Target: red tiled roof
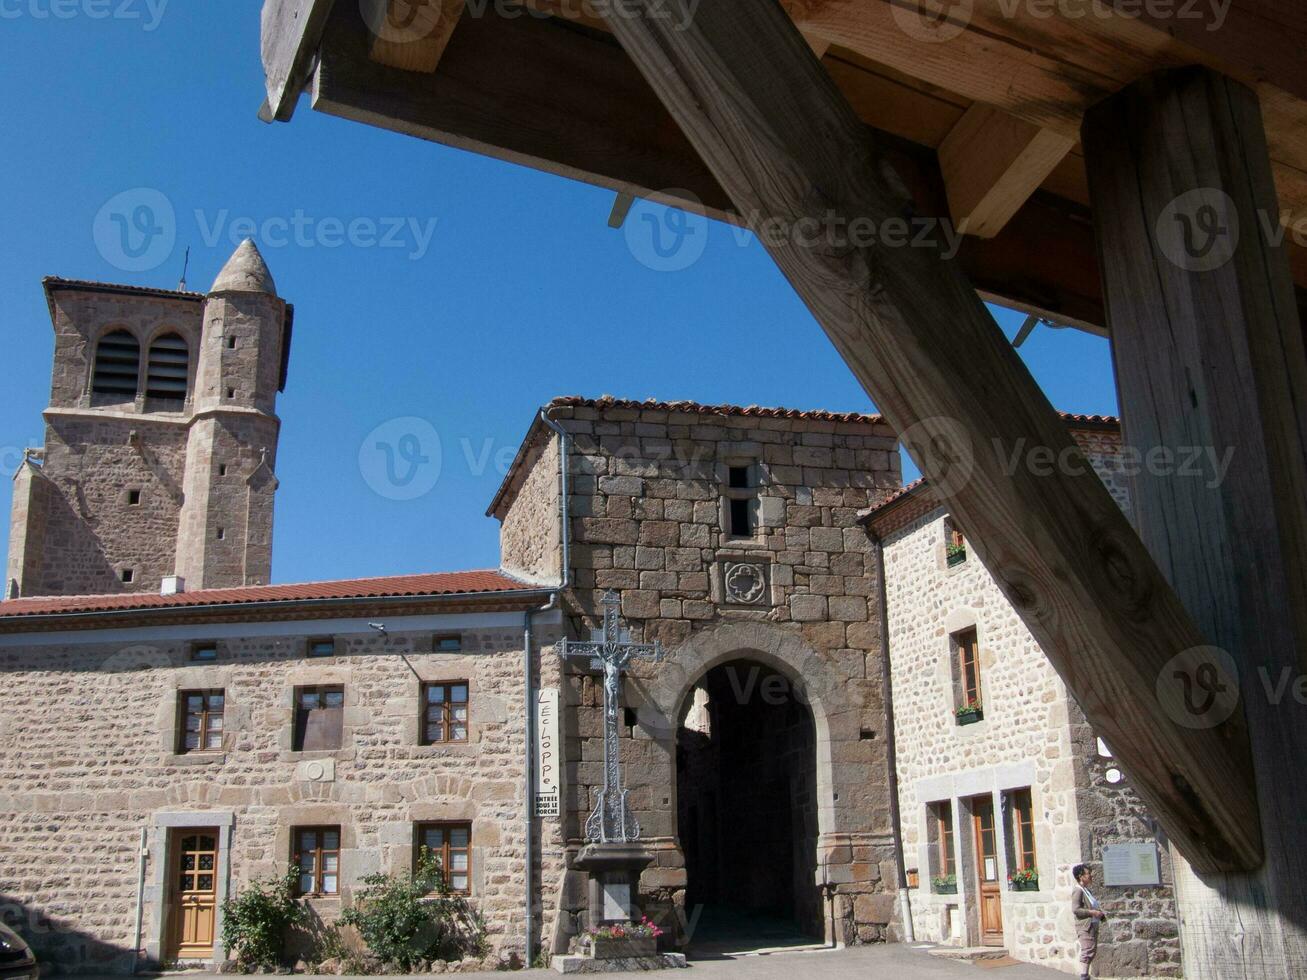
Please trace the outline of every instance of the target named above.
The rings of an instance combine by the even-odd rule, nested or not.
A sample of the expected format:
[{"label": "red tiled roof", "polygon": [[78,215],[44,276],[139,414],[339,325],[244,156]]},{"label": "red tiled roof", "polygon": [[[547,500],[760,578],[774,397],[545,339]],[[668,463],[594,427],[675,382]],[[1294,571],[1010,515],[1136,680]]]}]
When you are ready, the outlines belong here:
[{"label": "red tiled roof", "polygon": [[419,574],[294,584],[199,590],[167,596],[147,593],[23,598],[0,602],[0,620],[12,617],[232,605],[256,603],[452,595],[540,590],[495,570]]},{"label": "red tiled roof", "polygon": [[840,413],[823,410],[802,410],[780,407],[740,406],[728,404],[711,405],[690,401],[660,401],[653,399],[642,401],[616,398],[609,396],[593,399],[580,396],[561,396],[553,399],[545,408],[564,407],[584,407],[598,410],[615,409],[647,410],[690,413],[694,414],[797,419],[876,424],[884,421],[882,416],[853,412]]},{"label": "red tiled roof", "polygon": [[[864,523],[870,523],[892,506],[914,495],[926,486],[927,482],[925,478],[918,479],[900,488],[873,506],[859,513],[859,518]],[[1120,429],[1120,419],[1114,416],[1082,414],[1058,412],[1068,428],[1073,430],[1083,426],[1105,429]]]}]

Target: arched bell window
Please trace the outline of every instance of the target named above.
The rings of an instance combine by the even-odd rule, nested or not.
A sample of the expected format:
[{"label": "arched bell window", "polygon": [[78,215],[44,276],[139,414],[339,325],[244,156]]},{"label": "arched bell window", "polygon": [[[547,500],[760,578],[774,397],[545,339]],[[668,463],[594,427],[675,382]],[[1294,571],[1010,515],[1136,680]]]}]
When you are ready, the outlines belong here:
[{"label": "arched bell window", "polygon": [[169,333],[156,338],[150,347],[147,362],[146,396],[148,400],[180,403],[184,402],[187,392],[189,368],[189,349],[185,340],[176,333]]},{"label": "arched bell window", "polygon": [[96,349],[92,385],[93,394],[111,396],[125,400],[134,399],[138,388],[140,345],[133,335],[125,330],[116,330],[102,337]]}]

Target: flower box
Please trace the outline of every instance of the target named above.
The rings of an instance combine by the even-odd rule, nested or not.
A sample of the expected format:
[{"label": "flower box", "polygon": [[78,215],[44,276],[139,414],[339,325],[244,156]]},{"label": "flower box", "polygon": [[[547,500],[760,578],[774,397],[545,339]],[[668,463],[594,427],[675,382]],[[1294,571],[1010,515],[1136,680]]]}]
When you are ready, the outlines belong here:
[{"label": "flower box", "polygon": [[1010,883],[1012,890],[1022,892],[1035,891],[1039,891],[1039,883],[1037,878],[1025,880],[1014,880]]},{"label": "flower box", "polygon": [[979,709],[961,709],[956,712],[957,725],[969,725],[983,720],[983,710]]},{"label": "flower box", "polygon": [[953,567],[965,562],[967,559],[967,552],[965,548],[955,548],[953,545],[948,547],[946,561],[947,567]]},{"label": "flower box", "polygon": [[594,959],[604,960],[655,956],[657,951],[657,937],[650,936],[615,938],[595,936],[591,942],[591,954]]},{"label": "flower box", "polygon": [[951,884],[935,884],[932,889],[935,894],[950,895],[956,895],[958,890],[956,883]]}]

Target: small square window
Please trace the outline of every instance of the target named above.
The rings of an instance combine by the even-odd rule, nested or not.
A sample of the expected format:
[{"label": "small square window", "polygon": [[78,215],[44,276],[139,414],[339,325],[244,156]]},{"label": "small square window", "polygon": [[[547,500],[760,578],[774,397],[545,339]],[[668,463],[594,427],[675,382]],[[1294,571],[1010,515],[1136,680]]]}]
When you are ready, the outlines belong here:
[{"label": "small square window", "polygon": [[235,398],[235,389],[230,387],[226,389],[226,397],[230,400]]},{"label": "small square window", "polygon": [[462,650],[462,641],[460,635],[449,635],[447,636],[436,636],[434,642],[434,650],[438,652],[457,652]]},{"label": "small square window", "polygon": [[319,639],[310,641],[308,647],[308,657],[315,658],[331,657],[335,655],[335,643],[334,639],[326,638],[328,639]]},{"label": "small square window", "polygon": [[190,655],[191,660],[197,662],[209,662],[218,660],[218,650],[216,644],[210,643],[201,643],[193,646]]},{"label": "small square window", "polygon": [[142,498],[142,491],[139,489],[129,489],[127,492],[127,504],[130,506],[137,506],[141,504]]},{"label": "small square window", "polygon": [[120,576],[122,583],[132,583],[134,580],[134,569],[126,568],[121,570]]},{"label": "small square window", "polygon": [[227,464],[219,464],[218,471],[219,477],[225,477],[227,474]]},{"label": "small square window", "polygon": [[729,476],[728,483],[730,488],[735,489],[748,489],[751,485],[748,466],[731,466],[729,469]]},{"label": "small square window", "polygon": [[759,522],[758,518],[760,505],[758,471],[755,463],[741,462],[726,466],[725,484],[722,489],[723,505],[722,517],[727,537],[738,539],[754,538]]},{"label": "small square window", "polygon": [[236,349],[237,343],[237,338],[233,335],[227,336],[227,348],[232,350]]},{"label": "small square window", "polygon": [[967,549],[964,535],[951,518],[945,518],[944,524],[945,536],[946,563],[949,568],[967,561]]},{"label": "small square window", "polygon": [[225,528],[218,528],[216,534],[217,540],[225,540]]}]

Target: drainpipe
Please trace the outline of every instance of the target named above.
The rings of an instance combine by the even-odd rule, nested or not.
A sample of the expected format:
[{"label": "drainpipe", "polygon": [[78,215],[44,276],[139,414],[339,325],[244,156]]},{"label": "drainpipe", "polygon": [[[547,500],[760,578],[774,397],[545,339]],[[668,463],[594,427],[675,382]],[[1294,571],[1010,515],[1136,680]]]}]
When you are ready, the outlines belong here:
[{"label": "drainpipe", "polygon": [[884,556],[884,542],[873,533],[876,544],[877,566],[879,581],[881,632],[880,641],[882,657],[883,686],[887,731],[887,757],[889,773],[890,811],[899,884],[898,892],[904,939],[908,944],[915,941],[909,890],[907,884],[898,789],[894,711],[890,657],[887,591]]},{"label": "drainpipe", "polygon": [[535,728],[536,693],[533,678],[532,660],[534,647],[533,620],[535,614],[551,611],[559,606],[562,591],[571,585],[570,571],[569,454],[570,440],[567,431],[547,416],[546,409],[541,409],[540,420],[559,436],[560,444],[560,521],[561,549],[559,583],[552,590],[547,604],[524,614],[523,672],[524,679],[526,748],[524,777],[525,887],[525,968],[531,968],[534,958],[534,894],[533,847],[534,825],[533,802],[536,733]]},{"label": "drainpipe", "polygon": [[147,844],[147,828],[142,827],[140,831],[137,860],[138,866],[138,878],[136,892],[134,945],[133,954],[133,960],[130,973],[135,976],[139,966],[143,921],[143,896],[146,876]]}]

